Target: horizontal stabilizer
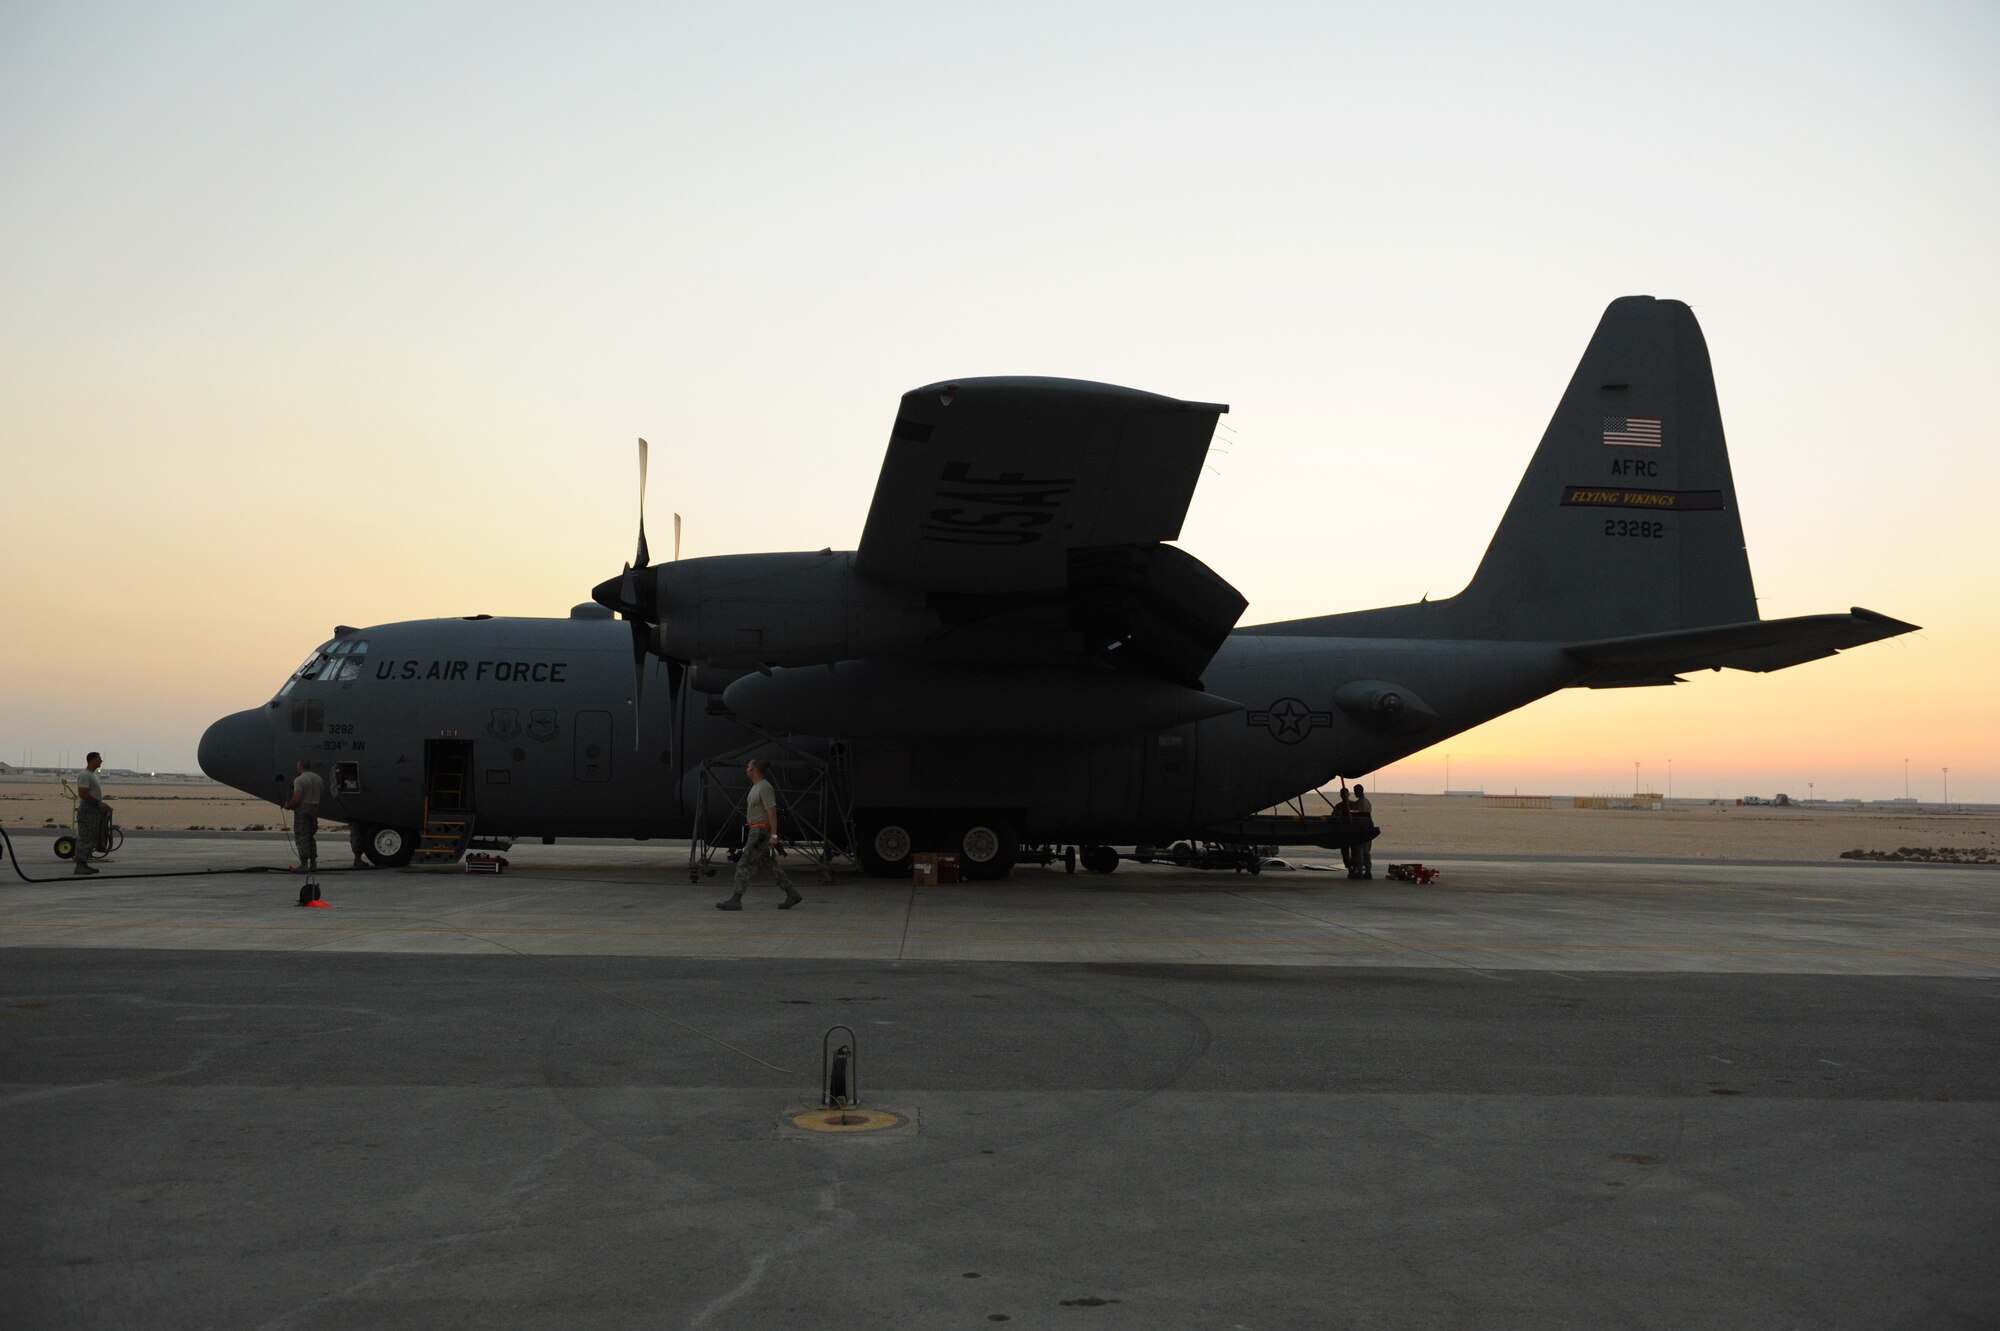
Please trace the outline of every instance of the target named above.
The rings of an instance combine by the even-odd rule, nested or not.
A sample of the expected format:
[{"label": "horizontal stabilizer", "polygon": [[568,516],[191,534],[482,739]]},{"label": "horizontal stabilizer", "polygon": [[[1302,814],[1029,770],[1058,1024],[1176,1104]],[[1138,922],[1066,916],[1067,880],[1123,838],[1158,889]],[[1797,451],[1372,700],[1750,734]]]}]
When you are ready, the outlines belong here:
[{"label": "horizontal stabilizer", "polygon": [[1857,606],[1848,614],[1832,614],[1746,622],[1593,641],[1567,646],[1564,651],[1593,668],[1582,684],[1595,687],[1672,682],[1672,675],[1689,671],[1726,668],[1765,673],[1832,655],[1839,651],[1916,630],[1920,627]]}]

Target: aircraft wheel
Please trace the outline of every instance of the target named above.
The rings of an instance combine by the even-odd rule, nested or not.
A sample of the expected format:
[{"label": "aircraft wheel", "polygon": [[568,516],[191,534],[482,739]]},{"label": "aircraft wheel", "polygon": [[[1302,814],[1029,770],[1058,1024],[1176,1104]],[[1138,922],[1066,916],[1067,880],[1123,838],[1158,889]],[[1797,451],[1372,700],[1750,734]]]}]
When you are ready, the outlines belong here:
[{"label": "aircraft wheel", "polygon": [[76,848],[76,840],[74,836],[68,835],[58,836],[54,843],[54,853],[58,858],[66,860],[72,859]]},{"label": "aircraft wheel", "polygon": [[1113,848],[1106,846],[1087,846],[1082,848],[1079,859],[1083,868],[1093,873],[1106,874],[1116,871],[1119,861],[1119,856]]},{"label": "aircraft wheel", "polygon": [[909,876],[915,844],[914,826],[905,818],[894,814],[874,816],[864,820],[859,830],[858,857],[864,869],[870,876],[888,878]]},{"label": "aircraft wheel", "polygon": [[966,879],[980,881],[1006,878],[1018,858],[1018,836],[1010,820],[1002,816],[978,815],[955,825],[948,844],[960,858],[960,875]]},{"label": "aircraft wheel", "polygon": [[1076,872],[1077,864],[1077,850],[1073,845],[1065,848],[1062,858],[1066,874],[1072,875]]},{"label": "aircraft wheel", "polygon": [[1186,867],[1192,864],[1195,858],[1193,847],[1187,840],[1175,841],[1168,852],[1168,858],[1177,866]]},{"label": "aircraft wheel", "polygon": [[418,841],[413,831],[384,825],[367,828],[364,833],[364,853],[374,865],[384,868],[398,868],[407,865],[413,856]]}]

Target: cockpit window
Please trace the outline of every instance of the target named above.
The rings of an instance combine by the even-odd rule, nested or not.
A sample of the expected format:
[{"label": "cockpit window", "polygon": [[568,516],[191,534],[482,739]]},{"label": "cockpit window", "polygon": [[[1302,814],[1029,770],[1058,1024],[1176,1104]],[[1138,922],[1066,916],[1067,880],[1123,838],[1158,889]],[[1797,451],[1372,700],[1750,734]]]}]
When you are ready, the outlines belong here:
[{"label": "cockpit window", "polygon": [[312,680],[320,677],[325,668],[328,657],[328,648],[333,644],[324,644],[312,652],[279,690],[278,696],[283,697],[290,693],[295,684],[303,680]]},{"label": "cockpit window", "polygon": [[312,680],[319,676],[330,654],[329,648],[335,644],[326,644],[315,650],[293,675],[295,680]]},{"label": "cockpit window", "polygon": [[365,640],[355,640],[350,643],[344,642],[338,645],[344,652],[337,661],[329,663],[328,679],[335,679],[339,682],[349,682],[361,678],[366,664],[365,658],[370,646]]}]

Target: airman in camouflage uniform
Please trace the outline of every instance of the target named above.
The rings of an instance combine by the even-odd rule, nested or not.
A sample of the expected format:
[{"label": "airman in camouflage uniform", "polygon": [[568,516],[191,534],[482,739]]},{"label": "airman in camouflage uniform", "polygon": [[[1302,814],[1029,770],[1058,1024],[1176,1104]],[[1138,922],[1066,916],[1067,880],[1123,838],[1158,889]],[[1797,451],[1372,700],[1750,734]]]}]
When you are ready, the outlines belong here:
[{"label": "airman in camouflage uniform", "polygon": [[293,833],[300,859],[299,869],[309,872],[316,870],[316,835],[318,823],[318,810],[324,791],[323,779],[311,770],[307,760],[301,759],[297,763],[298,774],[294,779],[292,794],[283,807],[294,811]]}]

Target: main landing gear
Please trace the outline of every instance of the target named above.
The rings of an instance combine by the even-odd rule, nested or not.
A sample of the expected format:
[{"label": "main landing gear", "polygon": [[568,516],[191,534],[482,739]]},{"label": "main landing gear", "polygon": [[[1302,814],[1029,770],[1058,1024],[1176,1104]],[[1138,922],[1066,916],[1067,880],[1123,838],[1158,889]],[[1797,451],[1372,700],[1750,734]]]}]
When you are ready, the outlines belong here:
[{"label": "main landing gear", "polygon": [[908,816],[892,813],[870,814],[857,816],[857,856],[865,872],[874,877],[903,877],[909,875],[917,842],[917,826]]},{"label": "main landing gear", "polygon": [[1098,874],[1114,873],[1122,858],[1116,849],[1104,845],[1062,846],[1043,843],[1022,844],[1014,817],[1000,810],[860,810],[855,813],[857,856],[864,871],[874,877],[901,878],[910,876],[916,852],[934,851],[958,856],[960,879],[986,882],[1005,878],[1017,864],[1060,865],[1071,875],[1079,869]]},{"label": "main landing gear", "polygon": [[1022,856],[1015,819],[1002,811],[925,811],[861,810],[856,813],[857,855],[864,870],[875,877],[906,877],[911,873],[913,857],[919,851],[935,851],[958,856],[960,877],[971,880],[993,880],[1005,878]]}]

